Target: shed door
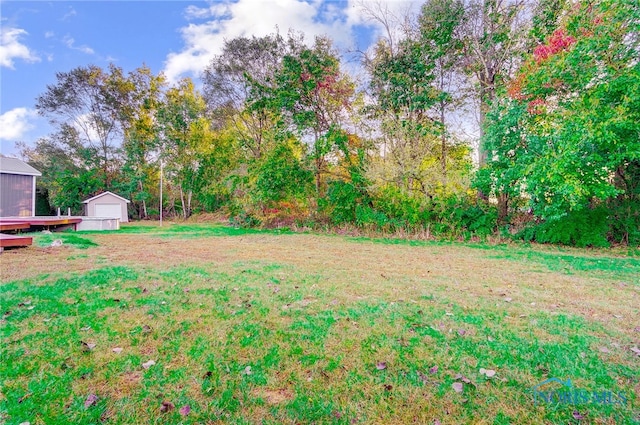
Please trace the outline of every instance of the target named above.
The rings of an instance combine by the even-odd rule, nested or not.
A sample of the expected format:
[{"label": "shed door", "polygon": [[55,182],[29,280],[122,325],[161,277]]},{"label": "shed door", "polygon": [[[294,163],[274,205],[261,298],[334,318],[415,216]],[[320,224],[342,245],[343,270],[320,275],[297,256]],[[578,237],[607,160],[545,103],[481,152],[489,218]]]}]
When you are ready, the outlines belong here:
[{"label": "shed door", "polygon": [[122,220],[121,213],[121,204],[95,204],[95,216],[99,217],[112,218],[117,218]]}]

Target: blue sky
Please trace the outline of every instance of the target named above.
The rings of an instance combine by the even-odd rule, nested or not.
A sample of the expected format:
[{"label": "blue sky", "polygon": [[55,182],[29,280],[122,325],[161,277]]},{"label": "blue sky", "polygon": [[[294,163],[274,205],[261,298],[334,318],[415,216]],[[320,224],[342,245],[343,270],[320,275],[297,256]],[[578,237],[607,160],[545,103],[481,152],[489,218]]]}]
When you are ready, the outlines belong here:
[{"label": "blue sky", "polygon": [[34,107],[37,96],[45,91],[47,85],[55,83],[55,73],[91,64],[106,68],[111,61],[128,72],[146,63],[154,73],[163,72],[172,82],[184,76],[198,77],[199,73],[219,50],[224,40],[240,36],[263,35],[274,32],[277,26],[282,33],[290,28],[304,32],[309,40],[320,34],[329,34],[341,50],[365,49],[381,34],[381,28],[367,18],[361,7],[385,8],[398,16],[410,9],[415,9],[419,4],[402,0],[247,0],[221,1],[31,1],[1,0],[0,5],[1,28],[0,63],[0,152],[6,155],[17,155],[16,140],[31,144],[51,131],[44,119],[37,116]]}]

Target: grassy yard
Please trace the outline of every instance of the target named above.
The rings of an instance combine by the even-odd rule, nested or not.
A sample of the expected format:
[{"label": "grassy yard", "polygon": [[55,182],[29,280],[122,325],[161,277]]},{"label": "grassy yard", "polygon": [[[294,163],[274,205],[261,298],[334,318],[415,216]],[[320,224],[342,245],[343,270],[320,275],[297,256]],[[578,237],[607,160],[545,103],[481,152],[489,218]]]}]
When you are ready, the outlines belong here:
[{"label": "grassy yard", "polygon": [[[34,247],[6,251],[1,256],[0,321],[0,423],[13,424],[348,424],[640,424],[640,258],[595,251],[498,245],[415,242],[241,230],[214,225],[168,225],[163,228],[130,224],[119,232],[36,235]],[[545,384],[543,391],[557,390],[552,402],[534,401],[533,387],[549,378],[571,381],[572,391],[586,396],[576,402],[557,402],[563,387],[557,383]],[[53,239],[63,239],[62,247],[50,247]]]}]

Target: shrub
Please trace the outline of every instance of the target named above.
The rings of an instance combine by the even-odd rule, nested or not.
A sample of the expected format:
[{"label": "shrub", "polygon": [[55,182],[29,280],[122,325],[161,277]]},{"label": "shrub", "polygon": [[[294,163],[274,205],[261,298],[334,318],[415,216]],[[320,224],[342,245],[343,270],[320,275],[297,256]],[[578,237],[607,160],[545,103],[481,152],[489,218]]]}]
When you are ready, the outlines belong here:
[{"label": "shrub", "polygon": [[580,247],[606,247],[610,246],[607,236],[609,229],[609,225],[608,212],[606,208],[600,206],[595,208],[584,208],[580,210],[572,212],[560,218],[553,220],[542,221],[528,226],[523,230],[515,235],[516,237],[527,241],[534,241],[540,243],[547,243],[568,245]]},{"label": "shrub", "polygon": [[320,210],[327,215],[333,224],[357,223],[357,207],[370,202],[369,197],[357,188],[353,183],[342,181],[330,181],[328,185],[326,197],[319,201]]}]

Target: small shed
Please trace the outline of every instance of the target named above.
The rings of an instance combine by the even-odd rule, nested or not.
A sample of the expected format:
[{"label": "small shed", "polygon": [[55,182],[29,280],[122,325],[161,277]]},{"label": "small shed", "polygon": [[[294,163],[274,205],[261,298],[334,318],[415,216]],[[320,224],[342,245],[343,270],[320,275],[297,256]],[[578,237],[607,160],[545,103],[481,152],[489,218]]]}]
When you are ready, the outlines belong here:
[{"label": "small shed", "polygon": [[117,218],[122,222],[129,222],[128,217],[127,206],[130,202],[130,201],[120,196],[108,191],[107,191],[83,201],[85,208],[85,216],[90,217]]},{"label": "small shed", "polygon": [[19,159],[0,155],[0,217],[27,216],[35,216],[36,182],[36,178],[42,175],[40,172],[25,162]]}]

